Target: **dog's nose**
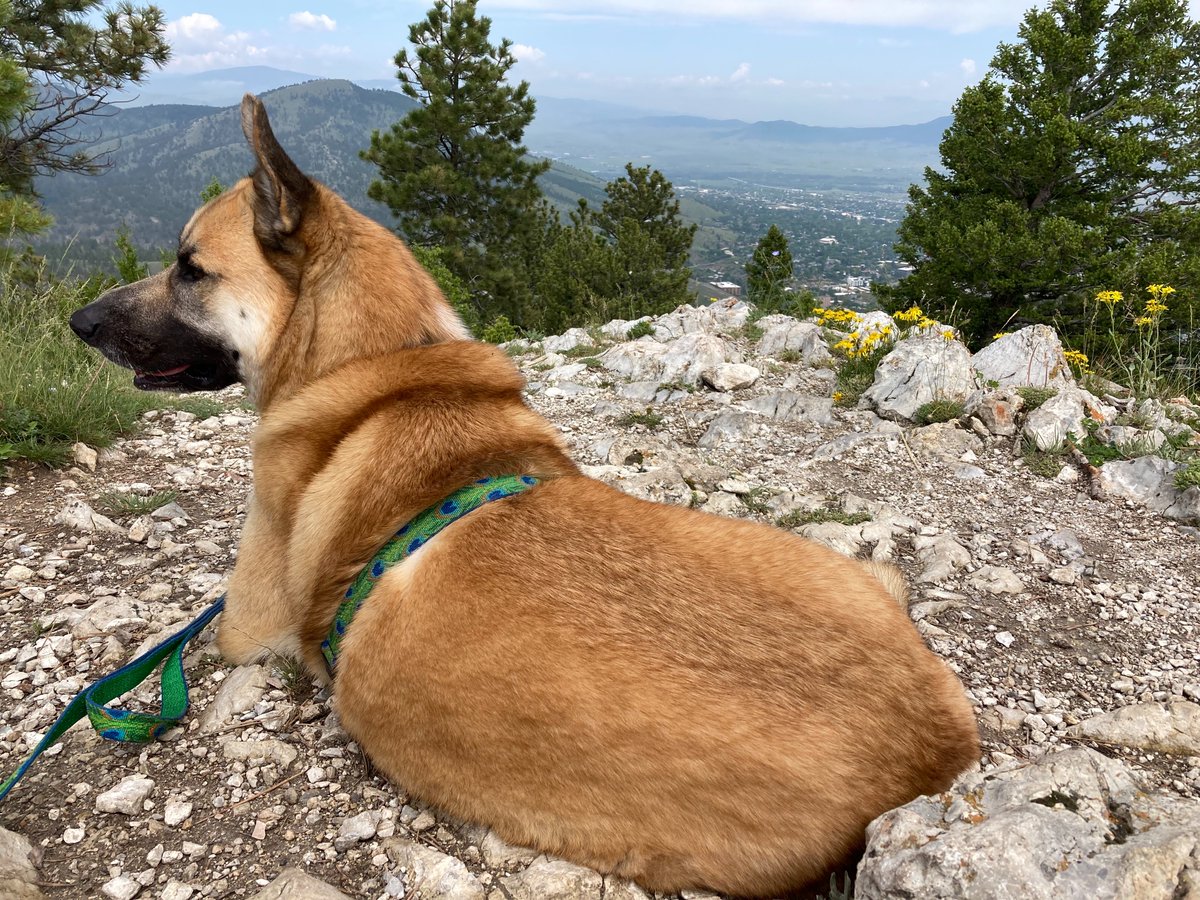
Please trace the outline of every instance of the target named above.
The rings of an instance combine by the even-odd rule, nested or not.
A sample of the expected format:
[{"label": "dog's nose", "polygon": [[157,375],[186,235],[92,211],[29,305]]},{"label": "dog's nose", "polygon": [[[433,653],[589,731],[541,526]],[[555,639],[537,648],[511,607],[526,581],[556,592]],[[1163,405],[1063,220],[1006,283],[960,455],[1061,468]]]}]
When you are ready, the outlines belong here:
[{"label": "dog's nose", "polygon": [[69,324],[71,328],[78,337],[86,342],[92,341],[100,331],[102,316],[95,308],[95,304],[90,304],[78,310],[71,316]]}]

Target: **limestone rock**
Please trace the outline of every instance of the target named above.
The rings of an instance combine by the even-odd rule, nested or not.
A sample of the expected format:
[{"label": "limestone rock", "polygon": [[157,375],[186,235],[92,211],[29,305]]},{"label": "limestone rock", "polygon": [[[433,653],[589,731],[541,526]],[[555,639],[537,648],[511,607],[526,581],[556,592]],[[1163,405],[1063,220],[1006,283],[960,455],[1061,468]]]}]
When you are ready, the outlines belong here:
[{"label": "limestone rock", "polygon": [[276,739],[265,739],[250,741],[229,740],[222,744],[222,753],[226,759],[254,764],[258,761],[270,762],[285,770],[297,759],[299,752],[295,746]]},{"label": "limestone rock", "polygon": [[977,388],[969,351],[959,341],[947,340],[939,334],[918,336],[900,341],[880,363],[876,371],[874,383],[863,395],[863,399],[883,417],[895,420],[911,420],[917,409],[934,400],[964,401]]},{"label": "limestone rock", "polygon": [[39,878],[38,873],[31,860],[33,848],[27,837],[0,827],[0,896],[8,900],[42,900],[45,895],[36,887]]},{"label": "limestone rock", "polygon": [[932,424],[915,430],[908,437],[911,448],[918,454],[948,461],[960,460],[967,453],[975,454],[982,450],[982,443],[978,437],[958,426],[955,421]]},{"label": "limestone rock", "polygon": [[749,365],[741,363],[723,363],[715,367],[704,371],[700,374],[703,382],[715,390],[721,392],[732,392],[749,387],[755,383],[761,375],[760,370]]},{"label": "limestone rock", "polygon": [[595,343],[587,331],[581,328],[571,328],[562,335],[546,337],[542,342],[543,352],[548,353],[564,353],[580,347],[592,347]]},{"label": "limestone rock", "polygon": [[830,425],[834,423],[833,410],[833,402],[832,398],[803,395],[790,391],[781,391],[743,402],[740,407],[765,415],[782,422],[803,422],[820,425]]},{"label": "limestone rock", "polygon": [[561,860],[540,857],[521,873],[502,879],[502,883],[512,900],[598,900],[602,895],[603,879],[599,873]]},{"label": "limestone rock", "polygon": [[67,501],[63,508],[54,518],[54,523],[62,525],[86,533],[100,532],[125,535],[125,529],[115,523],[110,519],[96,512],[86,503],[79,499],[72,499]]},{"label": "limestone rock", "polygon": [[741,363],[741,356],[730,344],[716,336],[704,334],[687,334],[670,344],[662,359],[662,370],[659,377],[661,382],[678,382],[686,384],[698,384],[702,372],[727,362]]},{"label": "limestone rock", "polygon": [[351,900],[345,894],[322,881],[296,868],[284,868],[279,876],[262,890],[251,897],[250,900]]},{"label": "limestone rock", "polygon": [[76,442],[71,446],[72,456],[77,464],[85,468],[90,472],[95,472],[98,460],[98,451],[82,442]]},{"label": "limestone rock", "polygon": [[485,900],[485,891],[482,884],[475,878],[461,861],[431,848],[406,839],[394,838],[384,842],[385,852],[393,864],[405,870],[404,879],[407,896],[419,897],[423,900]]},{"label": "limestone rock", "polygon": [[1183,521],[1200,519],[1200,487],[1193,486],[1182,492],[1175,485],[1175,474],[1181,465],[1155,456],[1146,456],[1127,461],[1112,461],[1104,464],[1100,469],[1099,483],[1106,495],[1132,500],[1170,518]]},{"label": "limestone rock", "polygon": [[764,332],[755,348],[758,355],[777,358],[786,352],[799,353],[803,363],[813,365],[832,358],[820,327],[810,322],[802,322],[786,315],[771,315],[761,318],[756,324]]},{"label": "limestone rock", "polygon": [[1070,736],[1122,746],[1185,756],[1200,756],[1200,704],[1181,701],[1165,705],[1156,703],[1136,704],[1119,708],[1085,720],[1069,729]]},{"label": "limestone rock", "polygon": [[107,813],[118,813],[130,816],[141,814],[144,810],[143,805],[155,788],[155,782],[151,779],[140,776],[131,776],[122,780],[118,785],[96,797],[95,806],[97,811]]},{"label": "limestone rock", "polygon": [[985,775],[968,774],[946,795],[919,798],[876,819],[867,829],[867,849],[855,879],[855,896],[861,900],[902,897],[935,897],[947,900],[1004,900],[1011,898],[1086,900],[1169,900],[1186,895],[1200,880],[1200,802],[1144,793],[1125,764],[1084,748],[1048,754],[1032,764],[1008,766]]},{"label": "limestone rock", "polygon": [[507,870],[531,863],[539,854],[534,850],[510,845],[491,831],[488,831],[480,843],[481,854],[486,864],[490,867]]},{"label": "limestone rock", "polygon": [[1029,386],[1046,387],[1065,387],[1074,384],[1074,377],[1064,355],[1062,344],[1053,328],[1041,324],[1030,326],[996,340],[976,353],[970,362],[985,382],[995,382],[1001,387]]},{"label": "limestone rock", "polygon": [[598,357],[603,366],[610,371],[623,376],[633,382],[652,382],[657,385],[664,379],[660,378],[663,366],[663,358],[667,352],[667,346],[654,341],[644,339],[615,345]]},{"label": "limestone rock", "polygon": [[1017,432],[1016,416],[1023,410],[1025,403],[1019,394],[1011,390],[1004,390],[986,394],[981,400],[975,414],[991,434],[999,436],[1014,436]]},{"label": "limestone rock", "polygon": [[235,668],[223,681],[214,699],[204,711],[200,720],[200,733],[211,733],[224,727],[233,716],[253,708],[267,690],[267,672],[264,666],[254,665]]},{"label": "limestone rock", "polygon": [[1029,438],[1042,450],[1052,450],[1073,435],[1078,438],[1085,434],[1084,420],[1090,420],[1101,424],[1111,422],[1116,415],[1116,410],[1104,404],[1087,391],[1071,386],[1059,388],[1058,393],[1028,415],[1023,430],[1024,435]]},{"label": "limestone rock", "polygon": [[1021,579],[1013,569],[1000,566],[984,566],[970,576],[968,583],[974,588],[990,594],[1021,594],[1025,589]]}]

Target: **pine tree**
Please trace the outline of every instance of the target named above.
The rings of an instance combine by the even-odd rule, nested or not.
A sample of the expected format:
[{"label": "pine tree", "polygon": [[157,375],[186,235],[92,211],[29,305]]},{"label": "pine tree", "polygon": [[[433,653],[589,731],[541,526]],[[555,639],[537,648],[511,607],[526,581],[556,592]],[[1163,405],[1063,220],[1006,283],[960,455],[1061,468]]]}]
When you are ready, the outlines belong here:
[{"label": "pine tree", "polygon": [[624,313],[624,318],[661,314],[689,301],[687,286],[690,270],[687,265],[697,225],[684,225],[672,183],[659,171],[648,166],[636,168],[627,162],[624,176],[609,182],[605,189],[607,197],[599,211],[591,214],[589,222],[607,237],[616,255],[616,282],[610,290],[616,306],[612,313]]},{"label": "pine tree", "polygon": [[544,225],[537,208],[542,195],[536,178],[549,168],[549,162],[531,162],[521,144],[524,131],[534,116],[535,104],[524,81],[514,86],[505,80],[515,62],[508,39],[490,43],[490,18],[476,16],[476,0],[436,0],[423,21],[410,26],[409,39],[413,52],[403,49],[394,58],[404,93],[421,103],[386,133],[375,132],[363,158],[378,165],[380,178],[371,184],[368,196],[388,204],[398,221],[398,230],[413,244],[442,247],[442,261],[467,286],[485,322],[502,313],[519,322],[529,283],[525,262]]},{"label": "pine tree", "polygon": [[[59,0],[43,2],[0,0],[0,95],[0,119],[4,127],[0,139],[0,184],[16,195],[30,195],[34,177],[61,171],[93,173],[103,164],[83,149],[84,136],[77,127],[82,119],[99,112],[110,91],[142,80],[149,64],[161,67],[170,54],[163,36],[165,25],[163,13],[155,6],[137,6],[123,0],[110,6],[103,0]],[[20,97],[14,104],[14,86]]]},{"label": "pine tree", "polygon": [[1137,292],[1153,281],[1175,284],[1179,297],[1194,296],[1200,282],[1200,26],[1190,17],[1186,0],[1051,0],[1047,8],[1027,12],[1016,43],[1000,45],[984,80],[964,91],[954,109],[954,122],[941,141],[941,170],[925,169],[925,186],[913,186],[896,250],[916,271],[886,293],[885,304],[892,310],[916,302],[932,317],[953,318],[972,340],[987,339],[1012,317],[1032,321],[1056,319],[1071,328],[1070,317],[1083,299],[1104,288]]},{"label": "pine tree", "polygon": [[793,262],[787,239],[778,227],[772,223],[765,235],[760,239],[751,258],[746,264],[747,284],[747,298],[762,310],[770,312],[780,311],[787,307],[793,278]]}]

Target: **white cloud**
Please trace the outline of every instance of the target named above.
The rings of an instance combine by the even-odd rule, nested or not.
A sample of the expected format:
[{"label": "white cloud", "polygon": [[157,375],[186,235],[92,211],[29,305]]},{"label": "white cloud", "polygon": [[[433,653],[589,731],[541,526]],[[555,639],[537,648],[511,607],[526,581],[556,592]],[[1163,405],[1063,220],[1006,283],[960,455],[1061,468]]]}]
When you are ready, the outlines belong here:
[{"label": "white cloud", "polygon": [[977,65],[975,59],[965,58],[960,62],[960,67],[963,73],[968,76],[974,75],[977,69]]},{"label": "white cloud", "polygon": [[512,44],[511,51],[517,61],[534,63],[539,62],[545,58],[545,52],[538,48],[529,45],[521,44]]},{"label": "white cloud", "polygon": [[735,83],[747,80],[748,79],[751,67],[749,63],[743,62],[737,68],[730,77],[730,81]]},{"label": "white cloud", "polygon": [[288,18],[289,24],[295,28],[331,32],[336,30],[337,24],[335,20],[324,14],[317,14],[307,11],[291,13]]},{"label": "white cloud", "polygon": [[166,35],[173,43],[177,40],[198,41],[203,41],[223,31],[223,27],[219,21],[211,15],[204,13],[193,13],[169,23],[166,28]]},{"label": "white cloud", "polygon": [[[737,21],[866,25],[888,27],[922,27],[940,31],[965,32],[1019,23],[1030,4],[1030,0],[847,0],[744,0],[736,4],[723,0],[692,0],[687,5],[686,16]],[[681,15],[679,0],[491,0],[490,7],[533,11],[555,16],[616,16],[635,17],[656,16],[677,18]]]},{"label": "white cloud", "polygon": [[193,13],[166,24],[165,35],[172,47],[172,57],[169,68],[176,72],[195,71],[269,62],[270,50],[255,43],[248,32],[228,31],[215,16],[203,13]]},{"label": "white cloud", "polygon": [[782,87],[786,85],[785,81],[781,79],[772,77],[766,79],[764,83],[768,86],[773,87]]}]

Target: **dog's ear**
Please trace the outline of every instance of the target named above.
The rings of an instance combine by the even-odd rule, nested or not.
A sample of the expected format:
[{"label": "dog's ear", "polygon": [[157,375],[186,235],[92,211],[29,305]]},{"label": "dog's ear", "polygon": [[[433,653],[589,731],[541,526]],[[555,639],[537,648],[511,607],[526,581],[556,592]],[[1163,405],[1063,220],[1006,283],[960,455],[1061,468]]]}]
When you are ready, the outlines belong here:
[{"label": "dog's ear", "polygon": [[254,192],[254,231],[261,243],[274,249],[289,250],[291,243],[288,239],[299,228],[306,206],[314,191],[314,185],[280,146],[273,132],[263,102],[248,92],[242,100],[241,115],[243,131],[256,157],[256,167],[251,176]]}]

